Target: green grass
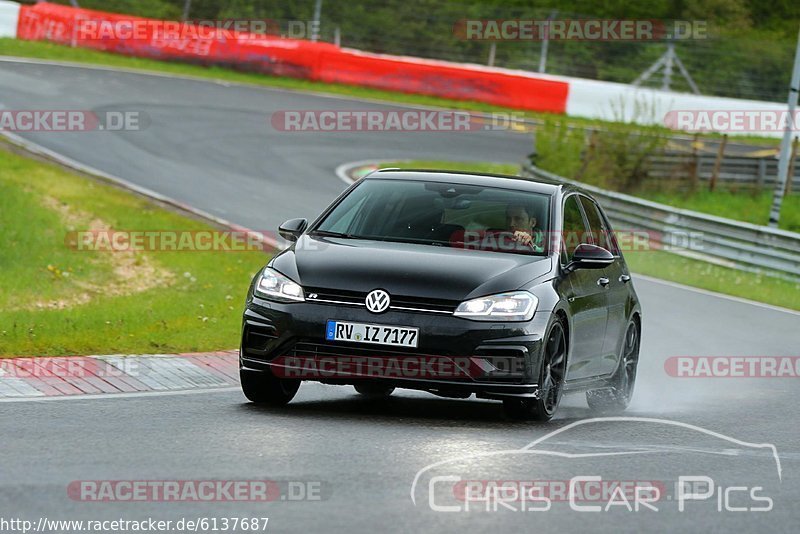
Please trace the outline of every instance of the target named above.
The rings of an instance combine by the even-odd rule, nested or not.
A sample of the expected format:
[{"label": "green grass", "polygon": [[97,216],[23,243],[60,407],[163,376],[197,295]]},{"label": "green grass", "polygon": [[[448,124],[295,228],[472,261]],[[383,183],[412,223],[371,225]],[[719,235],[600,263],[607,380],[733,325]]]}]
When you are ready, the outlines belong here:
[{"label": "green grass", "polygon": [[698,288],[796,310],[800,310],[800,283],[792,282],[786,280],[724,267],[662,251],[624,251],[626,261],[633,272],[671,281]]},{"label": "green grass", "polygon": [[[253,274],[269,259],[262,251],[226,252],[147,251],[127,255],[113,252],[77,251],[67,245],[67,233],[102,223],[115,230],[212,230],[209,225],[162,208],[145,199],[98,181],[72,174],[58,167],[14,154],[0,147],[0,260],[0,356],[176,352],[230,349],[238,346],[241,315],[247,286]],[[60,302],[64,309],[52,309],[53,302]]]},{"label": "green grass", "polygon": [[[650,200],[676,207],[760,225],[767,224],[773,197],[772,190],[759,193],[720,191],[710,192],[706,190],[689,193],[644,190],[636,193],[637,195]],[[795,232],[800,232],[800,194],[784,195],[779,227],[783,229]]]},{"label": "green grass", "polygon": [[[724,267],[662,251],[640,251],[632,250],[624,252],[626,261],[634,272],[699,288],[793,309],[800,310],[800,284],[769,276],[745,272],[730,268]],[[508,164],[458,162],[415,160],[417,161],[404,161],[382,162],[380,167],[419,168],[438,170],[459,170],[516,175],[520,167]],[[756,201],[746,194],[739,194],[745,198],[729,210],[721,205],[714,208],[734,216],[741,207]],[[793,208],[785,203],[783,216]],[[703,204],[698,202],[697,206],[678,206],[696,209]],[[714,195],[726,195],[715,191]],[[703,193],[697,193],[698,197],[702,197]]]},{"label": "green grass", "polygon": [[[84,48],[72,48],[64,45],[39,41],[26,41],[0,37],[0,55],[92,64],[146,71],[167,73],[299,91],[319,92],[355,98],[481,112],[514,112],[514,117],[544,120],[550,117],[563,117],[551,114],[520,110],[473,101],[467,101],[383,90],[349,85],[327,83],[239,71],[215,66],[208,67],[176,62],[171,62],[126,56]],[[613,127],[638,130],[640,126],[615,122],[570,117],[568,121],[570,125],[582,128],[604,128]],[[777,146],[778,142],[773,138],[758,136],[737,136],[736,141],[768,146]],[[651,127],[669,133],[675,133],[666,128]],[[717,138],[717,134],[708,134],[705,138]]]}]

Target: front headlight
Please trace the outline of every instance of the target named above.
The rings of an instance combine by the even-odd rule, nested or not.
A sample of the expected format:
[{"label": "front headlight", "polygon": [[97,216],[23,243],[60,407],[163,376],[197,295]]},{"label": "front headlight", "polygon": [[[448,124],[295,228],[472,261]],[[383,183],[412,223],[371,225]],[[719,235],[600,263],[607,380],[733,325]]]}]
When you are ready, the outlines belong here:
[{"label": "front headlight", "polygon": [[290,302],[305,301],[302,287],[280,273],[268,267],[263,270],[255,286],[255,293],[259,296],[271,300],[282,302]]},{"label": "front headlight", "polygon": [[454,313],[455,316],[476,320],[493,321],[527,321],[532,318],[538,304],[538,298],[526,291],[517,291],[478,298],[463,302],[459,305]]}]

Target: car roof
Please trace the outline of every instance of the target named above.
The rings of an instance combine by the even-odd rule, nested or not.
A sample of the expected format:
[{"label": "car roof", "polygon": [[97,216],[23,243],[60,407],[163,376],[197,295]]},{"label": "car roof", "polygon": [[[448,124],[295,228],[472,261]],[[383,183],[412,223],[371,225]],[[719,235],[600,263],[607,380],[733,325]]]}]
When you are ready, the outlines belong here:
[{"label": "car roof", "polygon": [[563,194],[570,190],[580,190],[573,185],[545,179],[486,173],[446,170],[418,169],[403,169],[389,168],[377,170],[361,179],[367,180],[372,179],[388,179],[411,180],[452,183],[468,185],[491,186],[551,195]]}]

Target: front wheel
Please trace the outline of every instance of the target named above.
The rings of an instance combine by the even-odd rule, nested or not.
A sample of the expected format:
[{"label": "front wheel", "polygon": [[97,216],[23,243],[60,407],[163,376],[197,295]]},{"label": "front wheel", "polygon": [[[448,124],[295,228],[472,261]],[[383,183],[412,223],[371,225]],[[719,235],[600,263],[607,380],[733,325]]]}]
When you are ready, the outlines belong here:
[{"label": "front wheel", "polygon": [[538,394],[536,398],[507,399],[503,401],[506,414],[511,418],[544,422],[548,421],[554,416],[563,392],[563,387],[566,371],[567,343],[563,324],[559,320],[550,327],[543,350],[543,355],[540,373]]},{"label": "front wheel", "polygon": [[623,342],[622,353],[619,366],[608,387],[587,391],[585,396],[591,410],[601,413],[617,413],[625,410],[630,403],[633,393],[636,377],[639,357],[640,337],[640,330],[636,320],[631,320],[628,324]]},{"label": "front wheel", "polygon": [[243,393],[247,399],[254,403],[276,406],[282,406],[288,404],[296,394],[300,385],[300,380],[290,379],[282,379],[277,377],[270,371],[258,371],[240,370],[240,380]]}]

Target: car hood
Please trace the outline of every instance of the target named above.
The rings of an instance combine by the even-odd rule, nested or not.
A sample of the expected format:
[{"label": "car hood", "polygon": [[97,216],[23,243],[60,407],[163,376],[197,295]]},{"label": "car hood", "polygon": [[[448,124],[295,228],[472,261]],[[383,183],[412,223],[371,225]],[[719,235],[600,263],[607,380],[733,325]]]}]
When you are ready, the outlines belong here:
[{"label": "car hood", "polygon": [[273,259],[271,266],[306,287],[365,292],[380,288],[397,295],[459,301],[485,295],[518,289],[533,279],[546,275],[552,268],[551,258],[508,253],[458,249],[425,245],[364,240],[312,237],[305,235],[292,247]]}]

